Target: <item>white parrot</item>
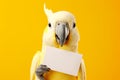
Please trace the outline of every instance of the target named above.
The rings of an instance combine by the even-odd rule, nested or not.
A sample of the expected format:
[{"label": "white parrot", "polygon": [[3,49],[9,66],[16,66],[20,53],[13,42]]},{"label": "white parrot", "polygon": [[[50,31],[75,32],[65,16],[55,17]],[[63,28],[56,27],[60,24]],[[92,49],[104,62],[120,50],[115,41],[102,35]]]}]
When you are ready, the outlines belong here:
[{"label": "white parrot", "polygon": [[45,5],[44,6],[44,11],[47,16],[48,20],[48,24],[45,29],[44,31],[43,38],[42,47],[42,51],[38,51],[33,58],[30,71],[30,80],[86,80],[86,72],[85,65],[83,59],[82,60],[81,65],[79,69],[79,72],[77,77],[75,76],[73,76],[66,74],[54,71],[47,67],[47,65],[42,65],[41,62],[42,61],[44,57],[45,49],[43,49],[47,46],[50,46],[61,49],[67,50],[72,52],[76,52],[76,53],[78,52],[78,48],[79,34],[77,29],[75,17],[69,12],[65,11],[61,11],[53,13],[52,10],[47,9]]}]

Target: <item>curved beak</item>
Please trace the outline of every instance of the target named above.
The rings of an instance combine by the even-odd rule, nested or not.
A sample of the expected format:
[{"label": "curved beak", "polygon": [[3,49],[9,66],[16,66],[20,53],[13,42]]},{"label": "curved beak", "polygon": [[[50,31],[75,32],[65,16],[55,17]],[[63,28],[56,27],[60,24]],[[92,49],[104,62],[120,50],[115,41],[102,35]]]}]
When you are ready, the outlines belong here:
[{"label": "curved beak", "polygon": [[59,43],[61,47],[64,45],[68,38],[69,34],[69,28],[68,23],[64,22],[59,22],[56,26],[55,32],[56,34],[55,35],[57,43]]}]

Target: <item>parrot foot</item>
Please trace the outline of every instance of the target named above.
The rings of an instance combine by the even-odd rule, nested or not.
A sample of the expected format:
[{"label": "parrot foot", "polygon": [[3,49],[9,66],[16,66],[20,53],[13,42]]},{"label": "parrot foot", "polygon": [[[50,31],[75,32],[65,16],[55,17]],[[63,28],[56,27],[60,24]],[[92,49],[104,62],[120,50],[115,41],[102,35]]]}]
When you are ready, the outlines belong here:
[{"label": "parrot foot", "polygon": [[36,74],[39,79],[41,80],[45,80],[44,75],[46,73],[52,69],[48,68],[46,65],[42,65],[42,63],[36,70]]}]

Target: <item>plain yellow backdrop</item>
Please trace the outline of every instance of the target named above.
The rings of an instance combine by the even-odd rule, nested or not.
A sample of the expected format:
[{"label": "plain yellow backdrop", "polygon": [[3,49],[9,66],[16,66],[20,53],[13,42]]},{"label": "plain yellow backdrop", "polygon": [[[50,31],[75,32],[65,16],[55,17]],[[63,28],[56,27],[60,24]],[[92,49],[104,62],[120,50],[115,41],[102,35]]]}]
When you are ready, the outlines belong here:
[{"label": "plain yellow backdrop", "polygon": [[78,26],[81,39],[79,43],[79,52],[83,54],[83,57],[85,61],[87,74],[87,80],[120,80],[120,57],[119,59],[120,53],[120,4],[119,0],[54,0],[56,1],[49,0],[43,1],[45,0],[0,0],[0,80],[29,80],[30,68],[31,63],[33,56],[34,55],[36,51],[41,50],[43,30],[47,24],[47,18],[43,10],[43,4],[46,3],[47,7],[53,10],[53,12],[59,11],[62,10],[66,10],[71,12],[75,15],[77,22],[77,26]]}]

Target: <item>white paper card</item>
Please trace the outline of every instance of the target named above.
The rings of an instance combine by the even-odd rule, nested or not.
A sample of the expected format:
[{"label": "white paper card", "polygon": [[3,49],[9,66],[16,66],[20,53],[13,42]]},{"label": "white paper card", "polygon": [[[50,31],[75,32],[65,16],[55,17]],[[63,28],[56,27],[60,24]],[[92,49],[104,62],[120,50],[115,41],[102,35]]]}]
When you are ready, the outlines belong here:
[{"label": "white paper card", "polygon": [[64,73],[75,76],[77,76],[79,70],[82,57],[82,55],[75,53],[67,51],[52,47],[48,47],[47,45],[46,50],[46,51],[43,62],[42,64],[46,65],[53,70],[56,71]]}]

